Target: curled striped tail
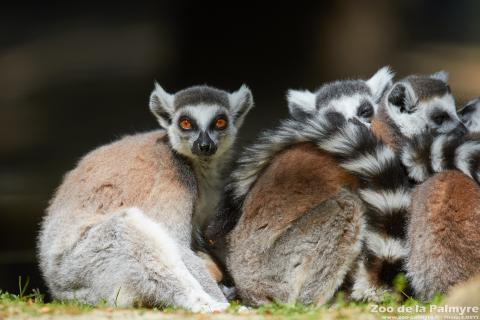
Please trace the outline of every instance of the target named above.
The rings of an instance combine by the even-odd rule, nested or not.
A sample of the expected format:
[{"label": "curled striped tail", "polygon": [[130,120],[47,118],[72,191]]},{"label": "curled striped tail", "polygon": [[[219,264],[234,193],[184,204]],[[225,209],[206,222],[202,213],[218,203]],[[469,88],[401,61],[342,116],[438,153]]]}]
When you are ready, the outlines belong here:
[{"label": "curled striped tail", "polygon": [[428,132],[423,132],[406,143],[403,149],[401,158],[403,163],[407,170],[409,177],[417,182],[422,182],[434,174],[440,172],[448,170],[458,170],[473,179],[480,184],[480,177],[479,173],[480,165],[480,137],[477,135],[463,135],[456,132],[435,136]]},{"label": "curled striped tail", "polygon": [[314,140],[319,148],[332,154],[339,162],[340,166],[357,177],[361,182],[359,193],[367,208],[365,216],[366,230],[364,241],[363,253],[353,278],[352,298],[363,300],[380,300],[398,272],[402,271],[404,262],[407,252],[405,244],[405,232],[411,198],[411,185],[400,158],[388,145],[374,135],[368,127],[356,121],[350,121],[339,127],[326,138],[321,123],[311,122],[307,130],[302,131],[309,139]]}]

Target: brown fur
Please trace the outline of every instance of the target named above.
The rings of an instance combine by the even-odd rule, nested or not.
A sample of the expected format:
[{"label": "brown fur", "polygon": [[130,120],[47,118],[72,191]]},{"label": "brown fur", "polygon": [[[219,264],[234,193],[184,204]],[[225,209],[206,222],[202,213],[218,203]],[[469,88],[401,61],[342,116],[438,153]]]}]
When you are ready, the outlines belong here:
[{"label": "brown fur", "polygon": [[457,171],[449,171],[437,174],[416,188],[412,200],[411,220],[408,227],[408,243],[410,254],[407,266],[408,275],[417,294],[423,298],[431,298],[435,292],[446,292],[450,287],[480,271],[480,188],[473,180]]},{"label": "brown fur", "polygon": [[[226,262],[235,282],[240,297],[250,304],[258,305],[276,300],[287,302],[298,300],[305,303],[324,303],[333,293],[343,279],[344,274],[337,280],[339,270],[350,266],[358,253],[359,249],[353,245],[360,239],[360,219],[363,208],[360,200],[345,188],[352,190],[357,189],[357,180],[340,168],[328,154],[320,151],[311,143],[302,143],[289,148],[278,154],[256,182],[244,202],[243,213],[237,225],[230,235],[230,254]],[[324,283],[334,281],[336,286],[332,290],[332,285]],[[323,284],[329,288],[322,288]]]},{"label": "brown fur", "polygon": [[385,121],[380,118],[374,118],[371,123],[371,129],[373,133],[377,138],[382,140],[384,142],[390,147],[395,149],[395,150],[399,149],[393,133],[391,129],[385,122]]},{"label": "brown fur", "polygon": [[[291,222],[316,205],[334,196],[343,185],[356,190],[357,180],[339,167],[331,156],[318,150],[312,143],[302,143],[287,149],[276,157],[255,184],[244,203],[243,219],[246,226],[252,231],[265,226],[271,221],[271,216],[276,216],[274,229],[282,230]],[[266,216],[259,217],[261,212],[269,214]],[[281,213],[275,208],[281,208]]]},{"label": "brown fur", "polygon": [[197,252],[197,255],[202,259],[206,266],[207,270],[213,279],[218,283],[220,283],[223,279],[223,273],[216,263],[213,260],[211,256],[203,252]]}]

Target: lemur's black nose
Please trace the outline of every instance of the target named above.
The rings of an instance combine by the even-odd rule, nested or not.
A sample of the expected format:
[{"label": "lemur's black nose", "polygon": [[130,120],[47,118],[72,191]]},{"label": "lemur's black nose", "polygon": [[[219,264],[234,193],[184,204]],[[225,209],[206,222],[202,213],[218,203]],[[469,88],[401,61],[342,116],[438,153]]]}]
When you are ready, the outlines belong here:
[{"label": "lemur's black nose", "polygon": [[201,152],[207,152],[209,151],[211,147],[210,144],[206,143],[203,143],[199,145],[199,148]]},{"label": "lemur's black nose", "polygon": [[452,133],[458,136],[463,136],[468,133],[468,130],[464,124],[460,123],[453,131]]},{"label": "lemur's black nose", "polygon": [[216,151],[216,149],[217,149],[215,144],[207,132],[201,131],[203,132],[200,132],[199,136],[193,145],[192,152],[197,155],[204,156],[209,156],[213,155]]}]

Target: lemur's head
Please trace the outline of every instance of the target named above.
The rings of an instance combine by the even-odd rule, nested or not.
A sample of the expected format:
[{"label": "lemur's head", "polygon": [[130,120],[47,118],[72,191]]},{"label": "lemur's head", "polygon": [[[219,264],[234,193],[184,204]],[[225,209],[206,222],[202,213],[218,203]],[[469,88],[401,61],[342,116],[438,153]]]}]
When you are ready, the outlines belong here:
[{"label": "lemur's head", "polygon": [[342,115],[344,120],[357,119],[368,126],[376,112],[383,93],[391,86],[393,75],[389,67],[384,67],[379,70],[368,80],[352,80],[338,81],[326,84],[322,86],[314,93],[307,91],[289,90],[287,97],[290,115],[296,120],[300,120],[313,117],[321,118],[332,115]]},{"label": "lemur's head", "polygon": [[480,97],[470,101],[457,112],[461,120],[465,125],[470,132],[480,132]]},{"label": "lemur's head", "polygon": [[155,82],[155,88],[150,97],[150,110],[156,117],[163,128],[167,130],[169,139],[173,149],[181,154],[191,158],[200,158],[205,159],[219,156],[229,149],[234,141],[238,130],[241,126],[246,115],[253,106],[253,99],[251,91],[244,85],[237,91],[232,93],[206,86],[196,86],[185,89],[173,94],[169,94],[159,85]]},{"label": "lemur's head", "polygon": [[457,129],[459,133],[465,133],[465,128],[457,114],[454,99],[448,85],[448,73],[441,71],[431,75],[415,75],[409,76],[395,83],[385,96],[383,101],[386,113],[398,127],[402,135],[410,138],[426,130],[436,134],[449,133]]}]

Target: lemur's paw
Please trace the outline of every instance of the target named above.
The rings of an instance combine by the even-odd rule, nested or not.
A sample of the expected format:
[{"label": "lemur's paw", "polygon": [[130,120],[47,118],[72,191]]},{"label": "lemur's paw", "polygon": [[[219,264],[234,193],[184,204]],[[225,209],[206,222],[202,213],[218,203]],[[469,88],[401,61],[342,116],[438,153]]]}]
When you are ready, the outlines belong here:
[{"label": "lemur's paw", "polygon": [[217,302],[209,302],[211,303],[197,304],[193,306],[192,305],[191,311],[197,313],[197,312],[202,313],[206,313],[221,312],[225,310],[230,306],[229,303]]},{"label": "lemur's paw", "polygon": [[352,294],[352,298],[356,300],[373,303],[381,303],[384,299],[385,294],[391,291],[381,288],[369,288],[360,293],[357,292]]}]

